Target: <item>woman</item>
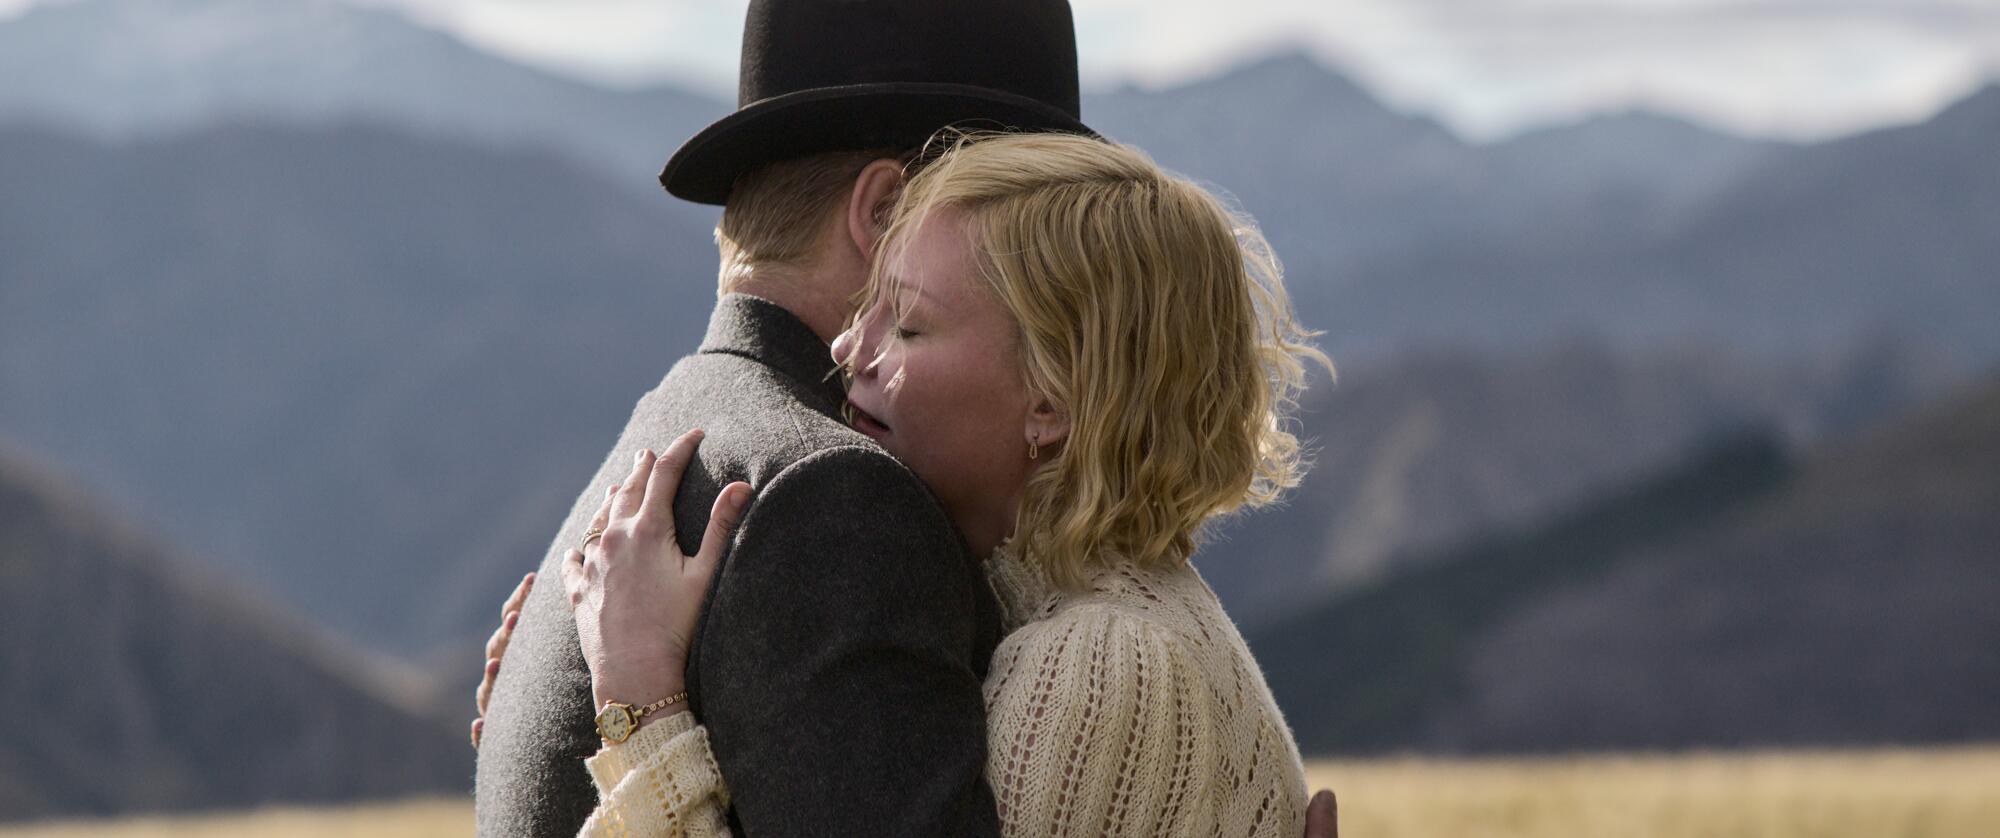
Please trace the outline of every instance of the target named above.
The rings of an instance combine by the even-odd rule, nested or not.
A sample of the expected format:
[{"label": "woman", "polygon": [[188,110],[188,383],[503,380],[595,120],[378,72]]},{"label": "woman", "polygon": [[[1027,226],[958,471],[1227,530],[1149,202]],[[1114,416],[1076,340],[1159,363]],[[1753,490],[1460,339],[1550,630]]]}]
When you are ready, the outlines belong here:
[{"label": "woman", "polygon": [[[1069,135],[958,136],[906,184],[884,231],[865,304],[832,348],[849,379],[850,422],[921,476],[986,565],[1008,625],[986,679],[988,775],[1007,834],[1301,834],[1306,788],[1298,750],[1244,642],[1188,559],[1212,517],[1272,501],[1300,476],[1299,444],[1281,421],[1303,383],[1305,358],[1329,364],[1292,317],[1276,264],[1260,236],[1193,183],[1166,175],[1136,149]],[[618,533],[570,554],[563,570],[585,652],[602,695],[675,695],[704,592],[748,487],[726,488],[700,551],[683,557],[669,534],[671,496],[700,436],[693,431],[666,451],[664,469],[645,458],[607,498],[593,525]],[[587,761],[602,800],[585,833],[720,834],[729,794],[698,723],[677,703]]]}]

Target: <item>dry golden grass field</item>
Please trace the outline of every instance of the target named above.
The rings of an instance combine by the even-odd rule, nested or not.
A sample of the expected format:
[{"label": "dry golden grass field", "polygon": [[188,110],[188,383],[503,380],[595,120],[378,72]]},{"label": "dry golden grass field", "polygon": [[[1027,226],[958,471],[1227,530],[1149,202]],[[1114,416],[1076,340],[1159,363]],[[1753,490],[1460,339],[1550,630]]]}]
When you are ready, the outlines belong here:
[{"label": "dry golden grass field", "polygon": [[[1417,836],[1466,836],[1500,838],[1615,838],[1619,836],[1809,838],[1829,836],[1991,838],[2000,837],[2000,747],[1949,749],[1697,754],[1693,755],[1492,760],[1404,759],[1316,762],[1308,766],[1314,788],[1331,785],[1340,796],[1342,833],[1348,838],[1413,838]],[[472,835],[470,805],[466,800],[433,800],[332,809],[277,809],[241,814],[36,824],[0,828],[0,838],[78,838],[82,836],[193,838],[364,836],[386,838]]]}]

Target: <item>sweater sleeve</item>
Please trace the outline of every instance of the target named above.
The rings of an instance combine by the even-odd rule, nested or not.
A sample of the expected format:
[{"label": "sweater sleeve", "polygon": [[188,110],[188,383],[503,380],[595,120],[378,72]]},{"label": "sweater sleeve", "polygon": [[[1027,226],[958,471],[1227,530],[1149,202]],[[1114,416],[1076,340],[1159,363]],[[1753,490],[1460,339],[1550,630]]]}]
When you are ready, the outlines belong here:
[{"label": "sweater sleeve", "polygon": [[[1208,834],[1224,824],[1248,824],[1252,835],[1296,835],[1304,798],[1254,813],[1228,811],[1213,784],[1255,772],[1256,755],[1228,745],[1224,709],[1189,637],[1116,607],[1085,606],[1025,624],[1000,643],[985,685],[989,729],[986,774],[997,801],[1002,835],[1015,836]],[[586,836],[724,836],[729,796],[702,727],[684,713],[645,727],[623,746],[608,747],[586,762],[602,799],[583,831]],[[1250,763],[1232,764],[1231,752],[1249,754]]]},{"label": "sweater sleeve", "polygon": [[623,744],[605,746],[584,763],[598,791],[599,803],[579,832],[585,838],[719,838],[730,834],[724,817],[730,797],[709,745],[705,729],[696,724],[691,713],[682,712],[642,727]]},{"label": "sweater sleeve", "polygon": [[1218,767],[1213,694],[1183,637],[1139,615],[1110,606],[1085,606],[1057,612],[1049,618],[1024,625],[1001,642],[985,685],[989,730],[988,778],[999,804],[1003,833],[1011,835],[1150,835],[1207,832],[1216,814],[1202,803]]}]

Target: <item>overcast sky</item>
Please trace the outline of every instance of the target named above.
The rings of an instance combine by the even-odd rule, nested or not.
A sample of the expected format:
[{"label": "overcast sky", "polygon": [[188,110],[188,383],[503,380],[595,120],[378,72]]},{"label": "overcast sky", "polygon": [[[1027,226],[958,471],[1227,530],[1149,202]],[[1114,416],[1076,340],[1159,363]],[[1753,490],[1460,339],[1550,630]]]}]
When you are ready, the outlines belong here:
[{"label": "overcast sky", "polygon": [[[1073,0],[1086,88],[1132,83],[1151,86],[1186,80],[1248,56],[1281,47],[1306,48],[1326,63],[1351,74],[1395,107],[1436,117],[1471,138],[1490,138],[1532,124],[1633,104],[1679,113],[1745,133],[1814,139],[1880,124],[1917,121],[2000,73],[2000,0]],[[616,83],[672,80],[731,95],[745,0],[351,0],[400,7],[493,50],[543,66]],[[0,0],[3,13],[45,0]]]}]

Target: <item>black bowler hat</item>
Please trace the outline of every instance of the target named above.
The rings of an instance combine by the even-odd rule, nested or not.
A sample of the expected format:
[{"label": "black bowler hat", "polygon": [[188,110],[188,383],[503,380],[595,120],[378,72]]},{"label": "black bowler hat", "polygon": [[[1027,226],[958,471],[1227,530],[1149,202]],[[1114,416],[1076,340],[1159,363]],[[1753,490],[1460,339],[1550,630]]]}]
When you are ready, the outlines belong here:
[{"label": "black bowler hat", "polygon": [[752,0],[747,13],[741,56],[738,109],[689,138],[668,161],[659,178],[670,194],[699,203],[724,204],[738,175],[760,164],[816,153],[881,147],[914,148],[943,126],[1093,133],[1081,123],[1073,21],[1067,0]]}]

